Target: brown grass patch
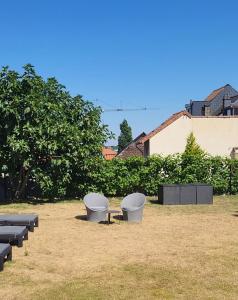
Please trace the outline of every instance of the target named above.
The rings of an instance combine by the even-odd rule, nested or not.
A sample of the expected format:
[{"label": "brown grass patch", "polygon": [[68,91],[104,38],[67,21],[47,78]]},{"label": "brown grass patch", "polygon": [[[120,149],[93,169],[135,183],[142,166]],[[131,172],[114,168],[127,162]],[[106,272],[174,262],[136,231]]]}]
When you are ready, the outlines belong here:
[{"label": "brown grass patch", "polygon": [[[0,273],[1,291],[1,299],[134,299],[237,299],[238,287],[238,197],[216,197],[214,206],[164,206],[148,203],[145,208],[143,224],[129,224],[115,220],[113,224],[109,225],[90,223],[75,217],[85,215],[84,207],[81,202],[50,204],[32,206],[27,204],[14,206],[1,206],[1,212],[34,212],[40,215],[40,226],[33,234],[29,233],[29,241],[25,241],[23,248],[13,248],[13,262],[5,264],[5,271]],[[114,199],[111,203],[111,208],[119,208],[119,201]]]}]

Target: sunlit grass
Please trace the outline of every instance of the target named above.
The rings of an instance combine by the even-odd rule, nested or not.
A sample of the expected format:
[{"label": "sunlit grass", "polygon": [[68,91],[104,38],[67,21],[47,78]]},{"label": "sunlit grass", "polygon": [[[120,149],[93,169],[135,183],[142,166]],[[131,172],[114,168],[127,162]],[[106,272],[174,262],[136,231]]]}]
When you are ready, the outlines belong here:
[{"label": "sunlit grass", "polygon": [[[158,204],[156,197],[148,197],[144,212],[144,218],[142,224],[129,224],[115,220],[113,224],[109,225],[95,224],[76,217],[86,215],[83,203],[79,200],[33,205],[25,203],[0,206],[0,212],[34,212],[40,215],[40,227],[29,235],[29,241],[25,241],[23,248],[13,248],[13,261],[5,263],[5,271],[0,273],[1,295],[2,299],[22,299],[26,300],[63,299],[88,299],[213,299],[238,299],[238,196],[216,196],[213,205],[205,205],[165,206]],[[120,199],[111,198],[110,207],[114,209],[120,209]]]}]

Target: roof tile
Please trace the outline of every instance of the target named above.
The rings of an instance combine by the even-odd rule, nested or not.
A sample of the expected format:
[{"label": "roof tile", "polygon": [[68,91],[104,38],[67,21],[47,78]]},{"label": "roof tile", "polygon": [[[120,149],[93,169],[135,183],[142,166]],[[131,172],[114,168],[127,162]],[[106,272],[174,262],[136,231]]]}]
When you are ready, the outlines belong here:
[{"label": "roof tile", "polygon": [[184,110],[185,111],[181,111],[174,114],[170,117],[158,127],[152,131],[139,141],[141,142],[139,143],[143,143],[145,142],[151,138],[159,132],[161,131],[168,126],[178,119],[182,116],[186,116],[190,118],[191,118],[191,116],[188,112]]}]

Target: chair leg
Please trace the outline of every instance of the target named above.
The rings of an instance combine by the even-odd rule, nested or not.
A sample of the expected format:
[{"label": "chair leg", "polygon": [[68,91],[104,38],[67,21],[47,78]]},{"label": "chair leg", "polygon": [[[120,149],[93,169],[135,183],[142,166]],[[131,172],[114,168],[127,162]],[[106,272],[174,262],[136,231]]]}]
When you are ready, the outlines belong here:
[{"label": "chair leg", "polygon": [[23,238],[19,238],[17,242],[17,246],[19,247],[23,247]]},{"label": "chair leg", "polygon": [[4,258],[2,257],[0,257],[0,271],[3,271],[4,267],[3,265],[4,263]]},{"label": "chair leg", "polygon": [[32,223],[29,227],[29,231],[32,232],[34,232],[34,223],[32,226]]},{"label": "chair leg", "polygon": [[11,261],[12,259],[12,246],[7,256],[7,261]]},{"label": "chair leg", "polygon": [[24,236],[24,240],[28,240],[28,230]]}]

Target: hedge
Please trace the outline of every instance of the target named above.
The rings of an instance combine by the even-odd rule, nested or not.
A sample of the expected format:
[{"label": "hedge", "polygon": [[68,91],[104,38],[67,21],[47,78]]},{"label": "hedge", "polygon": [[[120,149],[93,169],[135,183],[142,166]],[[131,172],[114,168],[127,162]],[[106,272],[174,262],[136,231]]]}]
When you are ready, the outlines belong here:
[{"label": "hedge", "polygon": [[84,194],[90,191],[96,191],[101,192],[108,196],[122,196],[137,191],[145,193],[147,195],[156,195],[160,184],[171,183],[194,183],[199,182],[212,184],[214,189],[214,194],[238,193],[238,161],[220,157],[185,155],[175,155],[166,157],[158,156],[152,156],[148,158],[133,157],[126,159],[114,159],[111,161],[103,161],[94,171],[83,186]]},{"label": "hedge", "polygon": [[[72,172],[71,180],[64,182],[52,179],[54,185],[46,189],[39,184],[43,181],[38,182],[37,177],[31,177],[28,183],[26,197],[35,198],[69,198],[82,197],[90,191],[100,192],[110,197],[117,196],[122,196],[134,192],[141,192],[147,195],[157,195],[159,185],[169,183],[207,183],[213,186],[215,194],[234,194],[238,193],[238,160],[232,160],[228,158],[217,157],[213,157],[206,155],[198,155],[180,154],[176,155],[164,157],[160,156],[152,156],[147,158],[135,157],[124,159],[115,158],[111,161],[107,161],[102,159],[95,159],[91,167],[80,173]],[[6,190],[9,190],[10,185],[6,177]],[[61,188],[64,188],[65,193],[57,193]]]}]

